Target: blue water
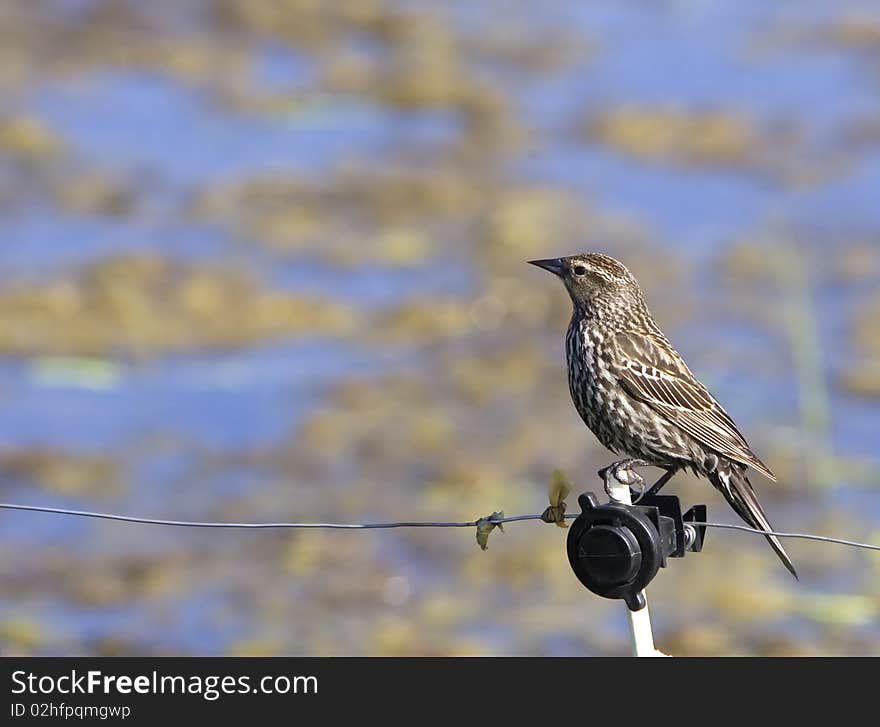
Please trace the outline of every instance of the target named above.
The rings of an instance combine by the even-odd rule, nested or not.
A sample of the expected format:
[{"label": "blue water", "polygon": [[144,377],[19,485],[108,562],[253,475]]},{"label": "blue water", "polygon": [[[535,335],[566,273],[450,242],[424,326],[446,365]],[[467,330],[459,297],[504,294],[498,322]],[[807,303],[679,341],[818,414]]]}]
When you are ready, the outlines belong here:
[{"label": "blue water", "polygon": [[[848,122],[880,113],[877,81],[861,54],[780,42],[772,31],[783,24],[807,24],[829,10],[822,3],[764,2],[585,3],[561,1],[522,5],[523,18],[546,28],[577,29],[596,51],[537,83],[508,72],[499,78],[537,140],[511,162],[511,175],[525,182],[544,182],[570,190],[585,205],[638,222],[653,240],[709,267],[730,243],[778,219],[788,229],[829,228],[838,240],[867,229],[875,240],[880,219],[880,145],[854,153],[839,142]],[[454,136],[460,120],[440,111],[406,111],[343,95],[304,94],[303,103],[273,117],[233,112],[181,81],[153,73],[110,70],[68,80],[47,82],[29,91],[20,108],[43,119],[68,144],[73,155],[110,174],[143,182],[142,208],[121,220],[66,214],[37,205],[0,218],[0,277],[6,281],[47,278],[106,256],[132,252],[156,252],[189,262],[225,261],[255,269],[271,286],[332,297],[376,310],[426,295],[452,297],[472,291],[475,277],[464,262],[440,251],[413,267],[334,267],[320,260],[272,255],[204,224],[175,216],[188,196],[206,182],[283,170],[318,177],[351,158],[381,160],[393,149],[441,144]],[[35,363],[8,360],[0,364],[0,447],[42,446],[93,454],[140,446],[161,436],[207,450],[268,449],[290,434],[341,376],[385,373],[406,361],[408,352],[316,338],[268,343],[237,352],[115,363],[108,384],[97,389],[83,381],[46,378]],[[587,141],[576,129],[589,114],[620,103],[659,104],[741,111],[759,123],[793,123],[810,157],[793,163],[841,159],[841,170],[818,183],[798,187],[745,170],[680,168],[637,160]],[[187,477],[186,446],[143,458],[129,475],[134,488],[97,504],[146,515],[198,517],[202,495],[179,493],[171,508],[166,497]],[[169,625],[147,608],[130,603],[106,609],[41,604],[37,619],[89,638],[122,629],[144,644]],[[199,590],[174,604],[174,624],[162,642],[167,648],[214,654],[245,631],[244,615],[201,613],[216,594]],[[735,401],[738,415],[754,422],[770,403],[779,422],[791,419],[798,399],[783,371],[765,374],[765,391],[742,395],[744,384],[729,373],[708,370],[705,375],[722,401]],[[832,388],[832,446],[839,455],[875,458],[878,403],[849,397]],[[88,523],[45,516],[26,520],[3,516],[2,541],[7,545],[47,544],[90,549],[78,539],[94,531]],[[267,44],[255,74],[267,87],[308,88],[316,74],[309,57]],[[819,325],[828,342],[827,378],[848,358],[846,322],[853,304],[836,290],[819,290]],[[4,484],[4,499],[88,506],[96,502]],[[247,471],[214,478],[212,495],[223,500],[257,486]],[[494,20],[493,10],[465,4],[451,9],[469,33]],[[681,347],[690,361],[704,355],[699,319],[693,329],[682,331]],[[131,533],[135,549],[151,547],[152,536],[140,530]],[[756,331],[732,331],[750,345],[767,343]],[[552,638],[545,644],[550,653],[571,653],[571,646]],[[564,240],[556,252],[575,252],[580,241]]]}]

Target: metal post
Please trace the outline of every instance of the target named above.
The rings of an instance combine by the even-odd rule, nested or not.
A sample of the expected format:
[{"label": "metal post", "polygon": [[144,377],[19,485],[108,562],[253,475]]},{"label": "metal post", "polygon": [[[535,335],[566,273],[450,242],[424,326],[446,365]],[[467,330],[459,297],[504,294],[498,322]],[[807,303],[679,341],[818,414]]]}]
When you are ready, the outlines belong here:
[{"label": "metal post", "polygon": [[[641,592],[645,598],[645,607],[637,611],[632,611],[627,607],[632,643],[633,655],[637,657],[651,657],[668,656],[655,648],[645,590]],[[620,483],[612,476],[607,478],[606,490],[613,501],[627,505],[632,505],[629,485]]]}]

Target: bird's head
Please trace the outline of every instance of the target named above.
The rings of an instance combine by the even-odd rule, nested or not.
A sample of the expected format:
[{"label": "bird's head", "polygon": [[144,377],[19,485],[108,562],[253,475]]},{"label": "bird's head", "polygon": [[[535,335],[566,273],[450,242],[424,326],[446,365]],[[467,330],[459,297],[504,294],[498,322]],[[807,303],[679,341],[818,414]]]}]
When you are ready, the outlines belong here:
[{"label": "bird's head", "polygon": [[552,259],[534,260],[529,262],[558,276],[564,283],[576,307],[597,308],[612,308],[641,304],[642,298],[638,284],[628,269],[620,262],[606,255],[595,253],[587,253]]}]

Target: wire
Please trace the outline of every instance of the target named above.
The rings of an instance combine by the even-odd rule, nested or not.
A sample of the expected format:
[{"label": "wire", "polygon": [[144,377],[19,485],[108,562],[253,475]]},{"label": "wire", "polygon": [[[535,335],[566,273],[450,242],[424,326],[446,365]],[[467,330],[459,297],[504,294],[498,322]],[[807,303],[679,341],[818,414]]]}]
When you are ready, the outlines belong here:
[{"label": "wire", "polygon": [[[453,528],[476,527],[482,523],[496,525],[519,521],[542,520],[542,515],[524,515],[500,517],[495,514],[469,521],[431,522],[427,521],[367,523],[330,523],[310,522],[306,523],[284,522],[254,523],[214,522],[156,519],[115,514],[50,507],[0,503],[0,509],[36,512],[145,524],[182,527],[240,529],[380,529],[411,528]],[[880,551],[880,545],[806,533],[793,533],[761,530],[742,525],[710,522],[691,522],[692,525],[735,530],[756,534],[819,541],[871,550]],[[572,513],[564,515],[565,519],[574,519],[578,515]]]},{"label": "wire", "polygon": [[770,531],[766,531],[736,524],[731,524],[707,522],[694,522],[690,524],[712,527],[737,530],[763,535],[773,535],[779,537],[783,537],[803,539],[834,543],[848,546],[880,551],[880,545],[876,545],[849,540],[805,533],[793,533]]},{"label": "wire", "polygon": [[289,529],[300,528],[323,529],[374,529],[476,527],[481,520],[494,524],[502,524],[510,522],[541,519],[541,515],[525,515],[506,517],[498,517],[490,516],[471,521],[445,522],[398,522],[376,523],[301,523],[285,522],[261,523],[207,522],[148,518],[62,508],[0,503],[0,509],[39,512],[144,524],[184,527],[244,529]]}]

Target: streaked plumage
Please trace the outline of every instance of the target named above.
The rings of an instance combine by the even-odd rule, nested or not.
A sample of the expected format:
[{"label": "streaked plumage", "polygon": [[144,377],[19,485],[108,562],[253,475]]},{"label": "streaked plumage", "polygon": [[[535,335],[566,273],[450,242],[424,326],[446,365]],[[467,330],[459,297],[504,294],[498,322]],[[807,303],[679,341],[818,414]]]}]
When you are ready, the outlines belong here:
[{"label": "streaked plumage", "polygon": [[[709,479],[746,523],[757,529],[772,530],[745,472],[749,466],[775,481],[771,470],[755,455],[729,415],[691,371],[651,317],[635,278],[621,263],[605,255],[593,253],[531,263],[555,273],[564,281],[573,303],[573,315],[565,338],[570,392],[577,411],[602,444],[614,452],[650,462],[670,471],[688,469]],[[787,568],[797,577],[792,562],[775,535],[766,537]]]}]

